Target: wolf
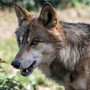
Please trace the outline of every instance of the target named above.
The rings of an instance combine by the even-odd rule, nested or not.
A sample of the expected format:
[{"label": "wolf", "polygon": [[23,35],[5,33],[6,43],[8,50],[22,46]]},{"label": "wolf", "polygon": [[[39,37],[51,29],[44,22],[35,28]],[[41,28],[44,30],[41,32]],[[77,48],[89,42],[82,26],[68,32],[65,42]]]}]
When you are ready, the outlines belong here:
[{"label": "wolf", "polygon": [[18,46],[19,46],[19,50],[17,54],[11,64],[12,64],[13,67],[20,70],[21,75],[26,76],[30,75],[33,71],[34,69],[38,67],[45,75],[53,80],[57,83],[64,86],[65,88],[65,90],[90,90],[90,24],[78,23],[71,23],[59,21],[56,11],[53,6],[49,3],[48,2],[44,4],[39,15],[33,15],[28,11],[24,8],[16,4],[15,5],[15,10],[18,20],[18,27],[15,32],[17,40]]}]

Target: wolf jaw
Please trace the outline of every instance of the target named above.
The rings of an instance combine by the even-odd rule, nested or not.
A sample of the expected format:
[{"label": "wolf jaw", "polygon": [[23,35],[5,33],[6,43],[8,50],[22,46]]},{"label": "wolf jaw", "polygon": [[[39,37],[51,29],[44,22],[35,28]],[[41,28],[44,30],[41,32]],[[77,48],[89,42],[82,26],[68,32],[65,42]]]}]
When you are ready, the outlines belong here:
[{"label": "wolf jaw", "polygon": [[36,68],[34,66],[36,63],[36,61],[35,61],[27,68],[19,70],[21,71],[21,75],[26,76],[31,75],[29,74],[33,72],[32,71]]}]

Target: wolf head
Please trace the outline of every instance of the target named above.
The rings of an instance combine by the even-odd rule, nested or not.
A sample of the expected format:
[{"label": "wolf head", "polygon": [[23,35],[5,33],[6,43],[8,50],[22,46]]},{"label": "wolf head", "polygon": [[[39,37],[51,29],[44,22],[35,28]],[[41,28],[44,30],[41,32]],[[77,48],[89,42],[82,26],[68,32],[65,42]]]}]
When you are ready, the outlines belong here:
[{"label": "wolf head", "polygon": [[[60,34],[59,32],[58,34],[58,30],[60,30],[60,27],[58,27],[58,21],[55,10],[54,9],[51,4],[47,3],[45,3],[41,11],[39,16],[30,15],[32,14],[25,9],[21,7],[16,4],[15,5],[15,10],[18,20],[19,27],[17,29],[15,33],[16,33],[17,40],[19,48],[19,50],[13,62],[12,63],[12,64],[15,68],[20,69],[21,73],[23,76],[27,76],[37,67],[42,64],[48,64],[46,63],[50,64],[53,60],[55,56],[56,51],[55,53],[56,48],[55,44],[57,41],[58,43],[57,37],[61,35]],[[59,38],[59,42],[61,39],[62,38]],[[56,37],[54,37],[55,35]],[[54,36],[53,35],[54,33]],[[56,39],[56,42],[55,41]]]}]

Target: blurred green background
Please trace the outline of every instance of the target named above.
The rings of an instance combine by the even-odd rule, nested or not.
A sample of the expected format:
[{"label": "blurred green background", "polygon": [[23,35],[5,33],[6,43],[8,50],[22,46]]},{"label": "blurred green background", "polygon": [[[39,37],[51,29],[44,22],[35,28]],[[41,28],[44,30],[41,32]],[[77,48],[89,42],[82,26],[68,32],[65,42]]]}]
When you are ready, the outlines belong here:
[{"label": "blurred green background", "polygon": [[18,26],[17,23],[17,19],[14,10],[14,4],[17,3],[22,6],[29,10],[32,13],[39,13],[41,9],[41,8],[46,1],[49,1],[56,9],[56,11],[60,20],[62,21],[71,22],[79,22],[90,23],[90,0],[0,0],[0,90],[63,90],[63,87],[61,86],[59,86],[49,79],[44,75],[38,69],[34,70],[34,71],[29,77],[25,77],[21,76],[19,71],[15,69],[11,66],[11,63],[13,59],[18,51],[18,48],[14,32],[15,32],[16,27]]}]

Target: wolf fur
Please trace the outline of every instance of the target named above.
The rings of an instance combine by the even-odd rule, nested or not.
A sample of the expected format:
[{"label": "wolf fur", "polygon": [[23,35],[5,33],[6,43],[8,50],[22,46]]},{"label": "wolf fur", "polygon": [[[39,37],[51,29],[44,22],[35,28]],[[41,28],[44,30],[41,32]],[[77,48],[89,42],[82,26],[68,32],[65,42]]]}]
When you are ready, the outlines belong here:
[{"label": "wolf fur", "polygon": [[55,10],[51,4],[49,3],[45,3],[45,4],[43,7],[39,16],[34,16],[25,9],[21,7],[16,4],[15,7],[16,14],[18,19],[19,26],[16,31],[16,35],[18,44],[19,46],[19,51],[16,56],[15,59],[16,61],[16,59],[21,63],[19,68],[23,76],[27,76],[37,67],[42,70],[42,72],[50,78],[57,82],[57,83],[61,85],[61,84],[64,85],[65,89],[66,90],[90,90],[90,46],[90,24],[78,23],[74,23],[60,22],[58,18]]}]

